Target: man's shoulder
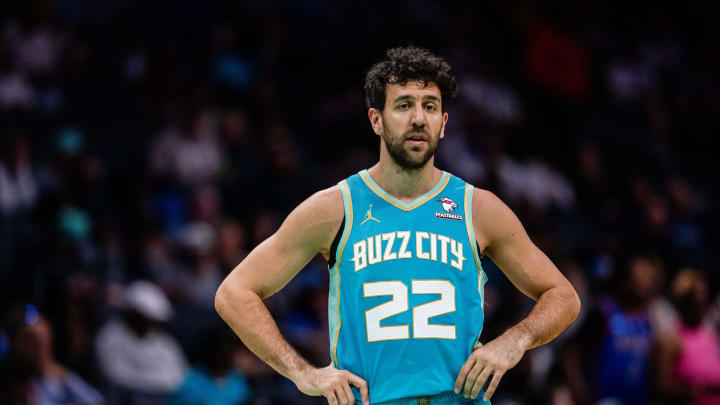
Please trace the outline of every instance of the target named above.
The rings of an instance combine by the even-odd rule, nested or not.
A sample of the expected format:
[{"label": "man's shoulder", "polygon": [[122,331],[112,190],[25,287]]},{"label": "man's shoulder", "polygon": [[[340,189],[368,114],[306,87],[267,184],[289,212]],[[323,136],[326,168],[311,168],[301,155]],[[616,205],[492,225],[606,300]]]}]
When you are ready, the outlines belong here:
[{"label": "man's shoulder", "polygon": [[344,207],[342,193],[340,187],[336,185],[314,193],[294,209],[281,228],[281,234],[292,240],[302,240],[318,248],[322,251],[327,251],[344,217]]},{"label": "man's shoulder", "polygon": [[339,221],[344,215],[344,206],[342,192],[339,185],[334,185],[334,186],[320,190],[313,194],[304,202],[300,205],[305,205],[308,212],[314,213],[319,217],[337,218]]},{"label": "man's shoulder", "polygon": [[482,210],[486,210],[490,208],[494,208],[496,209],[501,206],[504,206],[504,204],[500,198],[490,190],[474,187],[473,194],[473,211]]},{"label": "man's shoulder", "polygon": [[473,225],[475,229],[476,238],[483,252],[490,243],[490,241],[501,235],[506,234],[514,216],[509,208],[496,194],[489,190],[478,188],[474,188],[472,202]]}]

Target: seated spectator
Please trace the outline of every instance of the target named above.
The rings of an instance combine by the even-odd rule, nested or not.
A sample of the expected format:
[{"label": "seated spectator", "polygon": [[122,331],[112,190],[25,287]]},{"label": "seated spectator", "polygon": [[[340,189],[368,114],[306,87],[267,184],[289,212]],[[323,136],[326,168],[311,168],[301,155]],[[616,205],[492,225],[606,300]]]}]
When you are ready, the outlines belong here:
[{"label": "seated spectator", "polygon": [[673,281],[671,290],[672,300],[680,317],[675,333],[659,342],[658,347],[657,387],[659,396],[675,403],[690,403],[702,405],[720,404],[720,345],[718,337],[713,328],[706,320],[708,311],[708,284],[702,274],[695,270],[687,268],[680,271]]},{"label": "seated spectator", "polygon": [[171,405],[237,405],[249,403],[252,398],[252,391],[244,375],[232,366],[235,356],[242,347],[239,339],[228,329],[224,325],[215,328],[207,335],[203,347],[205,348],[204,355],[200,360],[198,365],[192,368],[187,375],[183,384],[174,394],[170,402]]},{"label": "seated spectator", "polygon": [[109,400],[113,403],[135,405],[149,403],[160,403],[165,400],[166,395],[174,391],[179,387],[186,372],[187,364],[185,357],[179,345],[174,338],[163,330],[165,321],[169,319],[172,313],[171,305],[162,291],[153,283],[146,281],[136,281],[127,286],[125,293],[124,311],[121,319],[111,321],[102,327],[97,337],[96,346],[100,366],[109,384]]},{"label": "seated spectator", "polygon": [[0,366],[0,404],[76,405],[96,405],[106,403],[100,393],[73,372],[56,361],[53,351],[53,329],[44,317],[38,313],[34,306],[28,304],[24,310],[16,310],[10,314],[6,330],[11,350]]},{"label": "seated spectator", "polygon": [[620,265],[613,274],[610,287],[612,294],[599,297],[596,301],[596,307],[589,313],[577,335],[572,338],[562,356],[562,366],[575,402],[579,404],[592,404],[601,402],[632,405],[650,404],[649,376],[648,361],[651,347],[657,333],[651,321],[649,308],[657,294],[662,273],[658,261],[642,255],[634,255],[620,261]]}]

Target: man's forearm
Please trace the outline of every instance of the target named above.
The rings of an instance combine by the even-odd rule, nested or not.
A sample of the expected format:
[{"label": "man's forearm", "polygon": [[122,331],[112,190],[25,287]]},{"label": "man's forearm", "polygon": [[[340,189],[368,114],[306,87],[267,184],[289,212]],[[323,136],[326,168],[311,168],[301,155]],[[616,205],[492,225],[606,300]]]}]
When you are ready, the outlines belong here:
[{"label": "man's forearm", "polygon": [[569,286],[567,288],[561,287],[554,287],[543,293],[537,301],[531,312],[527,317],[504,333],[507,337],[520,342],[526,350],[545,344],[555,338],[577,318],[580,310],[580,301],[573,288]]},{"label": "man's forearm", "polygon": [[231,291],[226,286],[220,288],[216,296],[215,305],[217,311],[222,318],[235,332],[250,350],[279,373],[293,381],[297,380],[298,376],[308,369],[312,367],[306,360],[301,357],[283,337],[267,308],[258,295],[251,291]]}]

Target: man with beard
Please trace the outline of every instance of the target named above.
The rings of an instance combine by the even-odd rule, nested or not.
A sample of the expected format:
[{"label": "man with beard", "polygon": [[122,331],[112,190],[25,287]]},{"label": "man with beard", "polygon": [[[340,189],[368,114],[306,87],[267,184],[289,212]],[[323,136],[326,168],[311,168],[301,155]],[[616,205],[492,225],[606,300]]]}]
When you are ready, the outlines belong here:
[{"label": "man with beard", "polygon": [[[488,403],[505,372],[517,364],[526,350],[549,342],[576,318],[580,304],[574,289],[553,264],[530,240],[516,216],[493,193],[481,190],[434,166],[434,154],[449,119],[445,104],[457,94],[457,85],[447,62],[424,49],[407,47],[387,50],[386,58],[372,66],[366,75],[365,86],[369,120],[374,132],[381,138],[379,163],[311,196],[289,215],[276,233],[255,248],[228,276],[216,294],[216,310],[251,350],[308,395],[324,396],[330,404],[378,403],[397,404]],[[309,364],[283,338],[262,300],[285,286],[319,252],[328,260],[330,274],[329,317],[331,365],[319,369]],[[521,291],[538,302],[527,317],[494,340],[482,344],[484,274],[479,259],[486,253]]]}]

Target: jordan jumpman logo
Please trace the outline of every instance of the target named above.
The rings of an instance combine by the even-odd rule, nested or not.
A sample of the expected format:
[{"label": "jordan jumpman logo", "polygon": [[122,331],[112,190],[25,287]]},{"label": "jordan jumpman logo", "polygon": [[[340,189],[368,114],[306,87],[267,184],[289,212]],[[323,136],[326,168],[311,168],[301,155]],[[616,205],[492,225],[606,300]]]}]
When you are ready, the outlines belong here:
[{"label": "jordan jumpman logo", "polygon": [[381,221],[373,217],[371,212],[372,206],[372,204],[370,204],[369,208],[365,216],[365,219],[361,222],[360,226],[369,220],[373,220],[377,222],[381,222]]}]

